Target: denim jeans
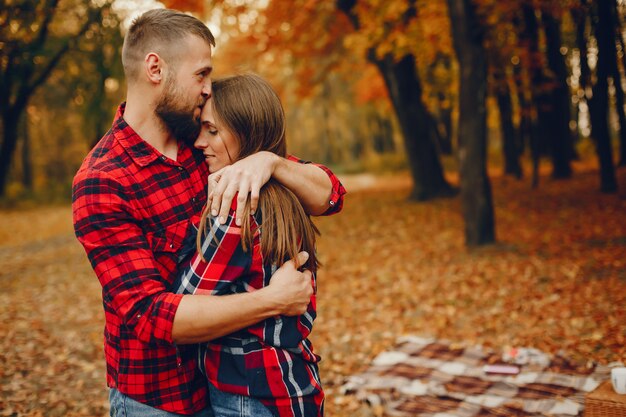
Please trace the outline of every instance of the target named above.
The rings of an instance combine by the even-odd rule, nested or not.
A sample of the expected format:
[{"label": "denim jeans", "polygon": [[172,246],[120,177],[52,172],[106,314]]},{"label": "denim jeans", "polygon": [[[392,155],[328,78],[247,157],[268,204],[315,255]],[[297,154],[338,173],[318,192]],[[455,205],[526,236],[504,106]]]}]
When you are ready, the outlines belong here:
[{"label": "denim jeans", "polygon": [[215,417],[273,417],[273,414],[257,399],[250,397],[227,393],[219,390],[209,383],[209,391],[211,407]]},{"label": "denim jeans", "polygon": [[[110,417],[181,417],[184,415],[164,411],[139,402],[127,396],[114,388],[111,388],[109,393],[110,411]],[[192,417],[214,417],[210,407],[193,415]]]}]

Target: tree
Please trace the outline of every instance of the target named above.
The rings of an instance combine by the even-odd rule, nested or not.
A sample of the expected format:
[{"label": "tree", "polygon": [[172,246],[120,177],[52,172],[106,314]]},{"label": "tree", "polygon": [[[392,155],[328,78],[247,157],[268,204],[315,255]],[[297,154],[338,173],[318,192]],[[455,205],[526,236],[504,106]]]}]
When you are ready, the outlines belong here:
[{"label": "tree", "polygon": [[519,90],[518,94],[520,101],[521,113],[521,133],[529,145],[532,162],[532,187],[538,186],[539,178],[539,165],[542,141],[540,121],[538,117],[544,93],[543,61],[541,52],[539,50],[539,34],[537,20],[534,9],[531,5],[523,4],[520,12],[520,16],[516,21],[519,34],[519,42],[523,53],[521,57],[521,74],[523,78],[519,83]]},{"label": "tree", "polygon": [[[613,84],[615,89],[616,107],[620,124],[619,138],[620,138],[620,151],[619,166],[626,166],[626,115],[624,109],[625,102],[624,91],[622,87],[621,76],[619,69],[617,57],[616,56],[610,60],[610,72],[613,79]],[[616,0],[611,0],[611,16],[614,27],[614,35],[622,51],[621,57],[626,69],[626,57],[622,35],[622,27],[620,21]]]},{"label": "tree", "polygon": [[[0,119],[2,123],[2,142],[0,148],[0,197],[5,194],[9,171],[19,137],[19,124],[30,99],[36,91],[47,80],[66,54],[76,46],[82,37],[91,29],[94,24],[101,21],[102,9],[109,6],[108,2],[103,6],[96,6],[90,3],[60,5],[59,0],[48,0],[40,2],[32,1],[13,2],[5,5],[0,11],[0,94]],[[56,16],[62,16],[63,22],[56,20]]]},{"label": "tree", "polygon": [[610,75],[610,61],[615,52],[615,40],[613,36],[613,29],[609,2],[600,0],[595,3],[595,12],[592,21],[598,45],[598,60],[596,66],[596,81],[592,88],[593,96],[589,104],[589,110],[591,118],[591,136],[595,142],[600,168],[600,190],[608,193],[617,191],[617,179],[615,175],[615,167],[613,161],[613,151],[610,138],[608,121],[609,105],[608,79]]},{"label": "tree", "polygon": [[[222,19],[222,32],[230,35],[226,50],[247,55],[236,57],[229,62],[253,61],[258,68],[264,62],[271,63],[263,70],[277,74],[274,80],[284,85],[285,75],[298,78],[297,93],[303,97],[309,94],[316,94],[318,99],[324,99],[323,89],[324,81],[330,71],[341,72],[351,83],[368,74],[363,69],[363,57],[376,67],[384,83],[384,99],[389,99],[397,116],[414,182],[411,198],[421,200],[455,193],[444,177],[438,149],[440,141],[437,123],[423,101],[423,86],[418,75],[414,50],[421,42],[414,38],[417,19],[415,1],[397,0],[382,3],[375,1],[295,0],[287,7],[284,2],[272,1],[265,7],[260,9],[244,2],[229,6],[228,2],[220,1],[220,11],[230,19]],[[399,13],[403,17],[397,22]],[[221,63],[225,55],[220,55]]]},{"label": "tree", "polygon": [[[404,53],[398,59],[391,51],[384,53],[381,57],[378,51],[379,45],[374,44],[367,47],[367,59],[377,67],[383,77],[402,130],[407,155],[414,184],[410,196],[414,200],[421,201],[441,196],[449,196],[453,194],[453,189],[445,179],[437,147],[439,140],[438,135],[437,124],[426,108],[422,100],[422,86],[417,73],[415,56],[411,53]],[[357,4],[357,0],[338,0],[337,7],[347,15],[356,31],[361,29],[361,21],[354,9]],[[402,16],[400,25],[407,25],[416,15],[416,7],[413,1],[409,4]]]},{"label": "tree", "polygon": [[[523,175],[520,159],[523,151],[523,145],[520,130],[514,125],[514,102],[511,87],[519,76],[519,57],[520,53],[515,34],[515,19],[518,12],[518,5],[510,2],[499,2],[484,1],[477,3],[477,13],[485,33],[483,44],[488,66],[488,81],[489,93],[495,96],[499,111],[500,128],[502,139],[502,148],[504,160],[504,173],[520,179]],[[519,82],[516,86],[519,91],[521,86]]]},{"label": "tree", "polygon": [[546,41],[547,65],[550,71],[550,86],[547,96],[546,108],[542,113],[544,120],[544,125],[548,134],[547,139],[553,167],[552,177],[558,179],[569,178],[572,174],[570,162],[574,155],[571,132],[569,126],[571,118],[570,103],[570,93],[567,81],[568,71],[561,50],[562,44],[560,30],[560,22],[553,11],[547,8],[542,11],[542,20]]},{"label": "tree", "polygon": [[504,170],[505,174],[512,175],[518,179],[522,178],[523,174],[522,168],[520,162],[520,157],[522,148],[519,143],[519,135],[513,123],[513,111],[510,90],[505,70],[503,69],[494,73],[494,78],[496,93],[496,97],[499,109],[500,119],[500,125],[502,136],[502,145],[504,157]]},{"label": "tree", "polygon": [[600,168],[601,192],[617,192],[617,183],[608,123],[608,103],[609,99],[608,90],[608,78],[610,74],[610,60],[615,58],[615,47],[614,30],[609,1],[599,0],[595,3],[596,12],[592,20],[598,45],[598,55],[596,67],[596,81],[592,88],[593,96],[589,103],[592,128],[592,137],[595,142]]},{"label": "tree", "polygon": [[491,189],[486,167],[487,144],[486,139],[486,114],[487,64],[482,43],[483,31],[479,23],[471,0],[448,0],[450,17],[453,29],[453,42],[460,68],[459,125],[459,163],[462,210],[465,223],[465,237],[467,246],[475,246],[493,242],[495,238],[494,217]]},{"label": "tree", "polygon": [[588,105],[589,104],[591,81],[591,72],[587,57],[588,53],[587,42],[589,37],[587,28],[588,28],[587,22],[589,21],[590,8],[586,0],[581,0],[581,4],[577,7],[572,8],[570,12],[575,25],[575,44],[579,51],[580,73],[578,85],[580,90],[574,93]]}]

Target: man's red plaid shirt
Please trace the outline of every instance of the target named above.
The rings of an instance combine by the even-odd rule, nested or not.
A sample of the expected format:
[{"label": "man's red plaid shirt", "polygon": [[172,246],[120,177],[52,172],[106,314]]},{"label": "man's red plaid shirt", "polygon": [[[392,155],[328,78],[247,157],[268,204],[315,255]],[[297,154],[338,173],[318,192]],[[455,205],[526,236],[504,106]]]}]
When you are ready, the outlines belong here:
[{"label": "man's red plaid shirt", "polygon": [[[103,302],[105,314],[104,347],[107,366],[107,384],[136,400],[162,410],[183,414],[193,414],[207,406],[206,379],[200,374],[195,357],[196,349],[192,346],[174,345],[172,339],[173,320],[182,296],[171,292],[178,258],[192,215],[200,213],[206,201],[206,180],[208,171],[202,155],[181,142],[176,162],[167,158],[138,136],[123,118],[124,105],[120,105],[111,129],[89,153],[75,177],[73,185],[73,210],[75,233],[85,250],[103,288]],[[336,177],[326,168],[333,185],[329,215],[341,209],[345,191]]]}]

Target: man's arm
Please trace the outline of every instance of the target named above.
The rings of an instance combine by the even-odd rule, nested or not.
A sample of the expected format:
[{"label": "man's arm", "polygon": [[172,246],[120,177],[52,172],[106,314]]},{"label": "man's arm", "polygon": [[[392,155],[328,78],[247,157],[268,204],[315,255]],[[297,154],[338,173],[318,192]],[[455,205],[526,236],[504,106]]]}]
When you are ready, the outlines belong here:
[{"label": "man's arm", "polygon": [[252,211],[257,210],[260,188],[272,177],[292,191],[298,198],[308,214],[313,215],[333,214],[341,209],[345,190],[337,178],[329,169],[317,164],[306,163],[295,158],[282,158],[273,153],[262,151],[236,162],[209,176],[209,191],[208,202],[211,206],[212,215],[219,216],[221,224],[226,220],[232,199],[237,195],[237,208],[236,217],[238,225],[242,217],[246,199],[250,195]]},{"label": "man's arm", "polygon": [[[182,344],[203,342],[217,338],[251,326],[268,318],[279,315],[295,316],[303,314],[306,310],[313,292],[311,271],[297,272],[292,259],[278,269],[271,278],[270,285],[253,292],[220,296],[204,295],[184,295],[175,316],[172,335],[174,342]],[[298,264],[302,265],[308,258],[307,252],[301,252],[298,256]]]},{"label": "man's arm", "polygon": [[141,342],[153,344],[169,344],[173,342],[205,341],[244,328],[261,320],[278,314],[299,315],[305,311],[312,293],[310,272],[300,272],[288,264],[274,277],[267,288],[251,293],[220,297],[175,294],[170,291],[157,266],[152,249],[132,213],[137,211],[128,205],[124,190],[114,178],[102,173],[83,173],[78,174],[74,185],[73,202],[74,224],[77,237],[84,247],[103,288],[103,299],[107,310],[115,313],[127,327],[133,331]]}]

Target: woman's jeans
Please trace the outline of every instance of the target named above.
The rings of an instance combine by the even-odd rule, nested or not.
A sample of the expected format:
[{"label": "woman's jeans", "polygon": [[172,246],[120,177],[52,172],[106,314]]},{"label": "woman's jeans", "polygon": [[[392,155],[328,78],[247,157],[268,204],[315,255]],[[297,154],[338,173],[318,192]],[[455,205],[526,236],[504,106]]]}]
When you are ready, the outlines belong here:
[{"label": "woman's jeans", "polygon": [[[132,399],[114,388],[111,388],[109,393],[110,411],[110,417],[181,417],[184,415],[164,411],[144,404]],[[214,417],[210,407],[193,415],[192,417]]]},{"label": "woman's jeans", "polygon": [[270,411],[257,399],[250,397],[227,393],[219,390],[209,383],[209,391],[211,408],[215,417],[273,417]]}]

